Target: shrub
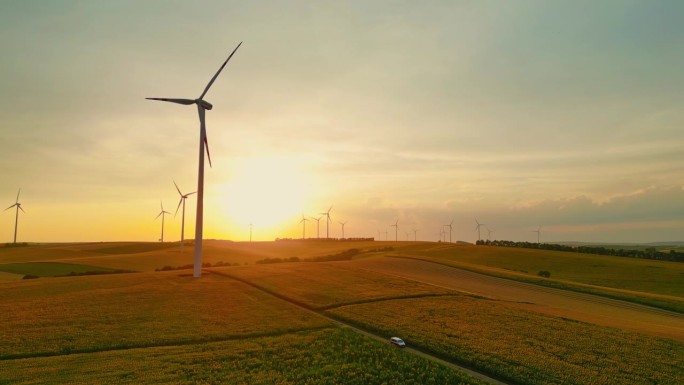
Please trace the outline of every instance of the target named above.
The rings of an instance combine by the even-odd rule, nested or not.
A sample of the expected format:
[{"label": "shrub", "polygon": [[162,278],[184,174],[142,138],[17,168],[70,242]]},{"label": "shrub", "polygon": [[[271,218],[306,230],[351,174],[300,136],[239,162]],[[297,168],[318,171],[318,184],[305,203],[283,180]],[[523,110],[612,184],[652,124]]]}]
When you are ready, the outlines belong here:
[{"label": "shrub", "polygon": [[545,277],[545,278],[549,278],[551,274],[549,271],[543,270],[538,272],[538,276]]}]

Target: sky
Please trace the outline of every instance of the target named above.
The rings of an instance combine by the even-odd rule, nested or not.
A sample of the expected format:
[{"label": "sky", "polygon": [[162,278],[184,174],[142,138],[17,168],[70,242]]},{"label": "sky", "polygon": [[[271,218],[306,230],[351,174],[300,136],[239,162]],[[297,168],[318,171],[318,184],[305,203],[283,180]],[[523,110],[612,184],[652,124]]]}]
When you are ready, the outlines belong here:
[{"label": "sky", "polygon": [[[141,1],[13,0],[0,2],[0,210],[13,204],[21,187],[18,242],[123,241],[158,241],[161,232],[160,201],[171,214],[165,221],[165,240],[180,240],[181,216],[174,180],[185,194],[197,190],[199,127],[196,107],[144,100],[148,97],[197,98],[236,44],[243,43],[205,97],[215,108],[207,113],[207,131],[213,166],[205,170],[204,237],[246,241],[252,223],[254,241],[303,236],[301,217],[317,218],[331,206],[330,237],[341,237],[341,222],[345,222],[345,237],[395,238],[393,223],[398,222],[397,239],[439,240],[444,226],[452,223],[452,240],[477,241],[476,220],[482,223],[480,238],[536,242],[540,226],[542,242],[567,241],[606,242],[684,241],[684,25],[684,1],[668,1],[326,1]],[[0,242],[13,241],[14,208],[0,212]],[[193,238],[196,198],[191,194],[186,207],[186,238]],[[306,237],[317,237],[316,220],[306,221]],[[319,235],[325,236],[327,226],[322,218]]]}]

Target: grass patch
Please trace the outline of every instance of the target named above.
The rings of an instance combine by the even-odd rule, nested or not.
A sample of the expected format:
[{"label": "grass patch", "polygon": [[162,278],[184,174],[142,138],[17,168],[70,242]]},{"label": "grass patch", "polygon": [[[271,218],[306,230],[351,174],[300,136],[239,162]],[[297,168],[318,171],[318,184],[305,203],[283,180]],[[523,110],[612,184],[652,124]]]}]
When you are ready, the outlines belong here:
[{"label": "grass patch", "polygon": [[339,264],[331,263],[300,263],[296,264],[272,264],[216,270],[224,274],[245,280],[265,290],[282,295],[296,302],[315,309],[320,309],[350,303],[396,297],[424,295],[437,295],[454,293],[454,291],[403,279],[398,279],[384,275],[370,273],[357,269],[343,267]]},{"label": "grass patch", "polygon": [[650,337],[518,309],[493,301],[465,296],[427,298],[395,300],[342,307],[326,311],[345,321],[385,335],[399,335],[409,344],[447,359],[484,370],[495,376],[518,383],[533,384],[599,384],[610,383],[633,384],[651,383],[672,384],[682,383],[684,360],[684,345],[671,340]]},{"label": "grass patch", "polygon": [[70,276],[87,275],[127,273],[132,271],[117,269],[112,269],[95,266],[77,264],[53,262],[31,262],[27,263],[18,263],[4,264],[0,265],[0,271],[8,273],[43,277]]},{"label": "grass patch", "polygon": [[327,328],[320,330],[299,332],[285,335],[193,345],[148,348],[11,361],[0,366],[0,377],[11,384],[32,384],[38,377],[45,383],[107,383],[130,384],[185,383],[217,383],[262,385],[283,384],[341,384],[481,384],[483,383],[457,371],[340,328]]},{"label": "grass patch", "polygon": [[181,278],[172,272],[127,274],[69,279],[32,280],[0,283],[0,333],[3,337],[0,346],[0,360],[15,357],[24,357],[158,345],[186,343],[190,341],[234,338],[240,336],[291,331],[330,325],[328,321],[239,282],[211,275],[199,279]]}]

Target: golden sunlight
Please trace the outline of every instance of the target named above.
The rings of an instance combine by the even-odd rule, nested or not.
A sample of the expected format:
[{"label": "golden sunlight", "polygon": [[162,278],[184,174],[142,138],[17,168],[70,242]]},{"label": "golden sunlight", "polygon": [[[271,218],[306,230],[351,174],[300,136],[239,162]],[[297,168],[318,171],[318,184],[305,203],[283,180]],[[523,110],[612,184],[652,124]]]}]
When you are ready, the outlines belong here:
[{"label": "golden sunlight", "polygon": [[297,160],[293,158],[280,156],[269,156],[242,160],[235,168],[235,172],[228,181],[220,186],[220,206],[227,222],[235,226],[243,227],[251,223],[261,228],[273,228],[300,216],[311,193],[310,180]]}]

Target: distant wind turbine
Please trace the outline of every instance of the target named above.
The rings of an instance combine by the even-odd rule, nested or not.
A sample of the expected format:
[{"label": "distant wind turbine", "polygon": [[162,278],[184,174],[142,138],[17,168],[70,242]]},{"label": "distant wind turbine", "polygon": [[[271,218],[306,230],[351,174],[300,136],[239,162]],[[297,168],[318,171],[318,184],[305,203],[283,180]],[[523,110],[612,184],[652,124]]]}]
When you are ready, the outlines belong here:
[{"label": "distant wind turbine", "polygon": [[320,219],[323,217],[321,216],[317,218],[311,217],[310,217],[311,219],[316,220],[317,224],[317,239],[320,239]]},{"label": "distant wind turbine", "polygon": [[417,241],[417,231],[418,231],[417,229],[413,229],[414,235],[414,241]]},{"label": "distant wind turbine", "polygon": [[477,219],[475,219],[476,223],[476,225],[475,229],[478,233],[478,241],[481,240],[480,230],[482,226],[485,226],[485,224],[479,223]]},{"label": "distant wind turbine", "polygon": [[180,190],[175,181],[174,180],[174,184],[180,196],[179,204],[178,204],[174,217],[176,216],[178,211],[182,204],[183,208],[182,217],[182,224],[181,235],[180,250],[181,254],[183,252],[184,236],[184,232],[185,210],[185,202],[189,195],[195,194],[197,192],[192,192],[187,194],[183,194]]},{"label": "distant wind turbine", "polygon": [[539,226],[537,230],[533,230],[532,232],[536,232],[537,234],[537,243],[540,244],[540,238],[541,230],[541,226]]},{"label": "distant wind turbine", "polygon": [[448,225],[444,225],[444,227],[449,227],[450,230],[449,233],[450,238],[449,236],[450,241],[448,242],[452,243],[452,236],[451,238],[452,232],[452,227],[454,220],[453,218],[452,220]]},{"label": "distant wind turbine", "polygon": [[410,240],[409,239],[409,233],[408,232],[404,232],[406,237],[406,241]]},{"label": "distant wind turbine", "polygon": [[305,214],[302,214],[302,218],[299,223],[302,223],[303,227],[303,232],[302,239],[304,240],[306,237],[306,222],[309,220],[303,215]]},{"label": "distant wind turbine", "polygon": [[395,224],[389,226],[391,227],[395,227],[395,242],[398,241],[398,218],[397,221],[396,220]]},{"label": "distant wind turbine", "polygon": [[348,222],[344,221],[346,222],[339,222],[337,223],[341,224],[342,230],[342,239],[345,239],[345,231],[344,233],[345,224]]},{"label": "distant wind turbine", "polygon": [[252,231],[253,225],[251,222],[249,226],[250,228],[250,236],[249,241],[252,242]]},{"label": "distant wind turbine", "polygon": [[330,212],[333,206],[330,206],[330,207],[327,212],[319,213],[321,215],[326,216],[326,239],[329,239],[329,225],[331,221],[330,214]]},{"label": "distant wind turbine", "polygon": [[495,232],[494,231],[490,229],[491,228],[485,226],[486,229],[488,233],[487,238],[488,240],[492,240],[489,238],[491,238],[491,234]]},{"label": "distant wind turbine", "polygon": [[163,242],[164,242],[164,219],[166,214],[169,214],[170,216],[170,212],[165,211],[163,207],[163,203],[160,201],[161,210],[157,217],[156,216],[155,220],[159,218],[160,216],[162,217],[161,232],[161,236],[160,241]]},{"label": "distant wind turbine", "polygon": [[13,207],[16,207],[15,219],[14,238],[13,243],[16,244],[17,238],[18,218],[18,211],[20,210],[25,213],[26,213],[24,209],[21,206],[21,204],[18,199],[20,194],[21,189],[19,189],[18,192],[17,197],[14,204],[5,209],[4,211],[6,211]]},{"label": "distant wind turbine", "polygon": [[203,212],[204,174],[204,152],[206,147],[208,160],[211,168],[211,161],[206,132],[205,119],[205,111],[213,109],[213,105],[203,99],[216,79],[242,43],[241,41],[232,52],[209,82],[200,96],[196,99],[151,98],[146,99],[175,103],[185,105],[197,105],[200,123],[199,160],[198,173],[197,204],[195,234],[195,247],[194,266],[193,277],[201,277],[202,257]]}]

